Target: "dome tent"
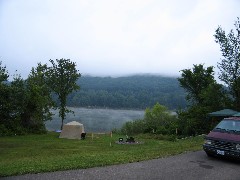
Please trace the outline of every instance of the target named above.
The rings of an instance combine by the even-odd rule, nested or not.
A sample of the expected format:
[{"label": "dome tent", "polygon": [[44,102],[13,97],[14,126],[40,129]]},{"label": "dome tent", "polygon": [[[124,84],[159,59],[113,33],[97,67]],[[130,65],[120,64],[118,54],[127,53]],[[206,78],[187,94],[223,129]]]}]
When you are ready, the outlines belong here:
[{"label": "dome tent", "polygon": [[60,134],[59,138],[75,139],[81,139],[82,132],[83,134],[84,132],[84,128],[83,124],[80,123],[75,121],[73,121],[63,125],[63,128]]}]

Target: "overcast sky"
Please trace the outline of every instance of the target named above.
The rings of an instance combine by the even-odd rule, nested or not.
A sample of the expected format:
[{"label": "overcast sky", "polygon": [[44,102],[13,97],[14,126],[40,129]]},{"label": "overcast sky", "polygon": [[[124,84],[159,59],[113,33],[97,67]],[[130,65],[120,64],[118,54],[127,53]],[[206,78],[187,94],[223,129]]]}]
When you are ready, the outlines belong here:
[{"label": "overcast sky", "polygon": [[25,79],[33,66],[35,68],[38,62],[49,63],[49,59],[58,59],[63,58],[70,59],[77,63],[77,67],[83,75],[89,74],[94,75],[110,75],[115,76],[139,73],[154,73],[173,76],[178,76],[181,69],[192,68],[193,64],[198,64],[203,63],[207,66],[216,66],[221,57],[220,46],[216,44],[213,36],[219,24],[228,32],[234,28],[234,23],[240,15],[240,0],[0,0],[0,61],[6,66],[11,75],[16,69]]}]

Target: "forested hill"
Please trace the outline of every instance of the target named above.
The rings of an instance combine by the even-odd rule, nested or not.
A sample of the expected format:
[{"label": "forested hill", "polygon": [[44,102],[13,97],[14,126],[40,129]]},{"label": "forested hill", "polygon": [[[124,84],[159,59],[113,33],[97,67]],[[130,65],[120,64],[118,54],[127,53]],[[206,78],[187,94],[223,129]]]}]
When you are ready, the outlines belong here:
[{"label": "forested hill", "polygon": [[97,107],[120,108],[140,109],[144,109],[147,107],[151,107],[158,102],[163,105],[167,106],[170,110],[176,109],[180,107],[184,108],[186,106],[185,95],[184,90],[180,87],[177,79],[172,77],[167,77],[151,75],[136,75],[134,76],[120,77],[116,78],[110,77],[100,77],[84,76],[79,79],[77,83],[80,85],[80,90],[69,95],[68,100],[68,106],[91,107]]}]

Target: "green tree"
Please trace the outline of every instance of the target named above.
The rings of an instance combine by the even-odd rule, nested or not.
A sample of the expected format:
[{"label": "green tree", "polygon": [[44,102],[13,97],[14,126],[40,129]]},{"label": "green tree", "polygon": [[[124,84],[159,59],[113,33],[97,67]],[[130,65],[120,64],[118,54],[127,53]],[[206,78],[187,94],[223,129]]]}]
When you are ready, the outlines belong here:
[{"label": "green tree", "polygon": [[9,76],[8,72],[6,68],[6,66],[2,66],[2,61],[0,61],[0,81],[1,85],[4,81],[7,81]]},{"label": "green tree", "polygon": [[81,77],[81,75],[76,68],[76,63],[71,61],[69,60],[71,59],[56,59],[56,63],[55,61],[50,59],[50,61],[52,65],[49,69],[47,73],[48,77],[48,84],[51,89],[58,97],[60,104],[59,111],[59,115],[61,118],[61,130],[63,126],[63,122],[66,116],[66,113],[71,112],[71,111],[67,109],[66,104],[67,100],[67,96],[72,92],[79,89],[80,87],[76,84],[77,80]]},{"label": "green tree", "polygon": [[52,113],[50,111],[54,104],[52,100],[50,88],[47,85],[47,73],[48,69],[46,64],[42,65],[40,62],[36,68],[32,68],[31,72],[27,79],[25,84],[26,88],[26,95],[24,112],[22,115],[23,124],[30,129],[31,129],[36,132],[39,131],[44,131],[45,129],[44,121],[50,120],[51,118]]},{"label": "green tree", "polygon": [[240,110],[240,21],[238,17],[237,20],[234,25],[235,25],[236,35],[232,29],[228,34],[223,30],[221,26],[219,26],[215,32],[215,35],[214,35],[216,42],[220,45],[220,49],[222,53],[223,58],[219,64],[218,62],[218,67],[220,71],[219,79],[222,81],[229,87],[231,95],[233,96],[235,102],[235,106],[236,110]]},{"label": "green tree", "polygon": [[176,116],[171,114],[166,107],[161,105],[157,103],[152,107],[154,108],[148,108],[145,110],[145,114],[144,119],[126,122],[123,126],[121,130],[122,133],[125,133],[129,135],[144,133],[163,134],[163,135],[170,134],[168,135],[175,134],[176,132],[176,121]]},{"label": "green tree", "polygon": [[53,105],[53,102],[51,98],[51,92],[46,83],[46,76],[47,66],[39,63],[37,67],[33,68],[27,79],[23,80],[20,75],[15,75],[13,80],[10,84],[9,88],[11,93],[9,99],[10,104],[9,108],[10,120],[12,122],[10,128],[18,134],[27,133],[40,133],[45,132],[45,126],[44,121],[51,119],[50,109]]},{"label": "green tree", "polygon": [[157,133],[162,134],[171,134],[173,125],[175,120],[175,116],[171,115],[167,108],[165,106],[161,105],[158,103],[156,103],[153,107],[152,109],[147,108],[145,112],[144,120],[146,125],[145,132]]},{"label": "green tree", "polygon": [[202,64],[198,65],[194,65],[193,69],[186,69],[182,71],[182,77],[178,79],[181,85],[187,92],[187,100],[190,102],[188,108],[184,111],[179,110],[178,115],[178,125],[180,129],[180,133],[187,135],[192,135],[206,133],[209,129],[210,125],[207,120],[207,114],[213,111],[215,111],[225,107],[229,107],[230,103],[230,99],[226,93],[223,86],[217,83],[214,78],[214,74],[213,67],[204,68]]},{"label": "green tree", "polygon": [[0,62],[0,81],[1,79],[0,87],[0,91],[1,95],[0,98],[0,135],[24,134],[27,133],[40,133],[45,132],[45,126],[44,121],[51,119],[50,109],[53,105],[53,102],[51,98],[51,92],[46,83],[46,73],[48,70],[47,66],[39,64],[36,68],[32,68],[31,72],[27,79],[25,80],[18,74],[13,75],[13,80],[10,82],[8,82],[8,75],[6,67],[2,67]]},{"label": "green tree", "polygon": [[181,78],[178,78],[178,80],[180,84],[180,86],[184,88],[188,94],[186,95],[187,100],[193,103],[201,103],[203,102],[203,98],[201,95],[202,91],[205,89],[211,84],[215,82],[214,77],[214,73],[213,68],[212,66],[205,68],[204,68],[203,64],[198,64],[200,65],[193,65],[193,68],[191,69],[187,69],[181,70],[182,74],[181,73]]},{"label": "green tree", "polygon": [[231,108],[232,106],[232,101],[228,93],[227,92],[226,88],[222,85],[217,83],[211,83],[213,84],[209,84],[209,86],[205,89],[202,91],[200,95],[203,100],[202,104],[200,104],[209,110],[207,111],[214,112],[212,111],[217,111],[223,108]]},{"label": "green tree", "polygon": [[7,81],[9,76],[7,71],[6,66],[2,66],[2,62],[0,60],[0,135],[3,135],[7,129],[8,127],[6,126],[10,123],[9,120],[9,109],[10,105],[9,101],[10,93],[10,89],[7,83],[5,82]]},{"label": "green tree", "polygon": [[142,119],[136,119],[138,120],[130,121],[126,122],[121,129],[121,133],[123,134],[130,135],[140,134],[144,132],[146,128],[146,122]]}]

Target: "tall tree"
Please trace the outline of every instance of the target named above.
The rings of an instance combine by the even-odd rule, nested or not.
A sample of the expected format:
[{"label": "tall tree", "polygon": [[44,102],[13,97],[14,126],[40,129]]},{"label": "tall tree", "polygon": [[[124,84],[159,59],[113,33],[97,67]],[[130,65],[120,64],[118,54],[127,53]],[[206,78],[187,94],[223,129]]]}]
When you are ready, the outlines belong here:
[{"label": "tall tree", "polygon": [[202,64],[199,65],[194,65],[193,69],[188,69],[182,70],[182,77],[178,79],[181,85],[187,92],[187,100],[190,101],[190,105],[186,111],[178,111],[179,126],[182,134],[186,134],[188,135],[206,133],[209,129],[209,123],[206,119],[208,113],[218,110],[227,106],[229,102],[229,99],[224,90],[223,86],[217,83],[214,78],[214,72],[212,66],[206,68],[205,69]]},{"label": "tall tree", "polygon": [[[51,92],[46,83],[46,76],[47,66],[39,63],[37,67],[32,69],[31,73],[26,80],[23,80],[20,75],[14,75],[14,78],[9,87],[11,92],[9,99],[10,105],[9,109],[10,119],[12,123],[10,128],[18,134],[27,132],[34,133],[40,133],[45,132],[45,128],[44,121],[51,119],[50,109],[53,105],[53,102],[51,98]],[[19,128],[20,131],[16,132]]]},{"label": "tall tree", "polygon": [[218,67],[220,71],[219,79],[222,81],[229,87],[231,95],[233,96],[235,102],[235,106],[236,110],[240,110],[240,21],[238,17],[235,22],[235,26],[236,34],[232,29],[227,35],[226,33],[222,28],[220,25],[215,32],[215,35],[214,35],[216,43],[220,44],[220,49],[222,53],[223,58],[219,64],[218,62]]},{"label": "tall tree", "polygon": [[31,72],[27,79],[25,85],[26,83],[26,95],[24,112],[22,115],[23,124],[26,123],[25,127],[29,126],[32,130],[37,131],[45,130],[44,121],[50,120],[52,115],[50,111],[50,108],[52,108],[54,103],[53,103],[51,95],[51,91],[49,87],[47,85],[47,73],[48,69],[46,64],[42,65],[40,62],[36,68],[32,68]]},{"label": "tall tree", "polygon": [[56,59],[56,63],[55,61],[50,59],[49,61],[50,61],[52,65],[49,69],[47,75],[48,73],[48,84],[49,86],[52,90],[58,97],[60,104],[59,111],[59,115],[61,118],[62,123],[61,124],[61,130],[63,126],[63,122],[66,116],[66,112],[67,113],[71,111],[66,108],[67,97],[70,93],[80,88],[76,83],[77,81],[81,76],[81,75],[76,68],[76,63],[71,61],[70,59]]},{"label": "tall tree", "polygon": [[[8,79],[9,75],[8,74],[8,70],[7,72],[6,66],[2,66],[2,62],[0,60],[0,128],[1,130],[1,126],[6,126],[4,125],[9,124],[9,108],[10,106],[9,101],[10,93],[10,89],[6,83],[5,83]],[[1,132],[0,134],[1,136]]]},{"label": "tall tree", "polygon": [[182,86],[187,92],[187,100],[192,102],[193,103],[202,103],[203,101],[203,99],[201,95],[202,91],[205,89],[211,84],[215,82],[214,77],[214,73],[213,68],[212,66],[205,68],[204,68],[203,64],[198,64],[200,65],[193,65],[193,68],[191,69],[187,69],[181,70],[182,73],[181,78],[178,78],[181,88]]}]

